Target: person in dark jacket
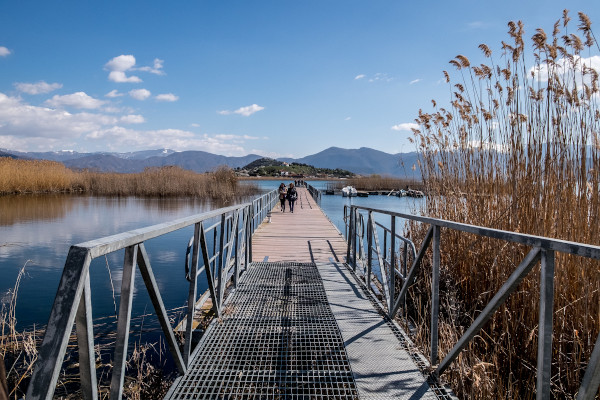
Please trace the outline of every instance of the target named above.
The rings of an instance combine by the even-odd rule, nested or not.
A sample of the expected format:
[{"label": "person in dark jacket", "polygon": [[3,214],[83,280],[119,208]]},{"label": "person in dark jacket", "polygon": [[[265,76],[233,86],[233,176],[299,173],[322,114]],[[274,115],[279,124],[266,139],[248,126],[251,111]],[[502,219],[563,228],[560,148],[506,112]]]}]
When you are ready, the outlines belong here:
[{"label": "person in dark jacket", "polygon": [[293,183],[290,183],[287,192],[287,197],[289,204],[290,208],[290,212],[293,213],[294,211],[294,204],[297,198],[297,193],[296,188],[295,188]]},{"label": "person in dark jacket", "polygon": [[287,192],[286,187],[284,183],[281,183],[278,190],[279,192],[279,196],[281,208],[282,213],[283,212],[285,212],[285,204]]}]

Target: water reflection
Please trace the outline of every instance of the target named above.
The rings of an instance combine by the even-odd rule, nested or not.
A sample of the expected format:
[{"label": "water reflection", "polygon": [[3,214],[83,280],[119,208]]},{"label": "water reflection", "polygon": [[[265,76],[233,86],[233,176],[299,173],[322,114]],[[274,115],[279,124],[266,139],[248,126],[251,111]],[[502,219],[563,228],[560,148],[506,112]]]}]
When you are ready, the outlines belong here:
[{"label": "water reflection", "polygon": [[33,221],[47,221],[63,217],[72,210],[74,203],[65,200],[66,195],[12,195],[8,196],[0,196],[0,225],[11,225],[22,222]]},{"label": "water reflection", "polygon": [[[111,197],[98,197],[63,195],[51,195],[37,196],[0,196],[0,298],[9,288],[13,287],[19,270],[27,262],[27,274],[21,283],[17,308],[17,319],[20,327],[46,323],[68,251],[71,245],[196,214],[220,207],[232,205],[198,199]],[[189,227],[146,242],[145,246],[166,308],[180,307],[186,302],[189,285],[184,276],[185,250],[189,239],[193,234],[193,228]],[[94,260],[90,267],[94,318],[114,315],[114,309],[119,300],[124,252],[119,251]],[[340,196],[323,196],[321,206],[340,231],[344,232],[343,205],[351,203],[404,212],[413,211],[421,200],[381,196],[348,199]],[[153,308],[138,271],[135,280],[134,315]],[[281,181],[254,181],[264,192],[276,188]],[[206,290],[205,277],[201,276],[198,292]],[[317,187],[325,187],[327,182],[310,182]],[[250,199],[237,199],[240,204]],[[116,297],[113,302],[113,288]]]}]

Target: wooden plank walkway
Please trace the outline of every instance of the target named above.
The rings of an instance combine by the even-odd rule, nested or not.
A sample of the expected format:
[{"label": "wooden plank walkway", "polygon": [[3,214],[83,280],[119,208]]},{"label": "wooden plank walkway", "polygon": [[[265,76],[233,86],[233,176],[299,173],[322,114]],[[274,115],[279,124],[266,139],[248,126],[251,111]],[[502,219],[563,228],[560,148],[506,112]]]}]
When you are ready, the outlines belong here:
[{"label": "wooden plank walkway", "polygon": [[252,240],[253,245],[252,252],[253,262],[263,262],[267,256],[269,262],[284,261],[309,262],[329,262],[330,258],[343,262],[346,254],[347,246],[345,241],[341,234],[329,220],[312,198],[307,189],[303,188],[297,188],[299,197],[295,205],[294,213],[290,212],[286,200],[286,211],[282,212],[278,204],[272,212],[271,223],[262,223],[254,234]]},{"label": "wooden plank walkway", "polygon": [[166,398],[173,399],[253,398],[294,399],[317,398],[346,399],[433,399],[437,398],[394,332],[395,328],[391,322],[382,317],[345,264],[346,241],[304,188],[298,188],[299,196],[294,212],[282,212],[277,204],[271,215],[271,222],[263,222],[253,235],[253,261],[240,279],[238,287],[226,302],[224,316],[210,325],[199,344],[188,372],[175,383]]}]

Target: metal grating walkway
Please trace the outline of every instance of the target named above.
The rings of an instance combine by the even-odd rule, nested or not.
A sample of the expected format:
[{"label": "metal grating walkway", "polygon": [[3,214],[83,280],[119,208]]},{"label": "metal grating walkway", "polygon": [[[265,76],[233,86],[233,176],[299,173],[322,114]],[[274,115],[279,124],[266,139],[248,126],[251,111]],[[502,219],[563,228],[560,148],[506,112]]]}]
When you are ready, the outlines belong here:
[{"label": "metal grating walkway", "polygon": [[188,371],[175,385],[167,398],[176,399],[314,399],[322,398],[341,399],[358,399],[358,393],[341,334],[328,302],[322,279],[315,264],[286,262],[288,263],[252,263],[241,278],[238,287],[226,303],[222,318],[213,322],[200,342],[198,351]]}]

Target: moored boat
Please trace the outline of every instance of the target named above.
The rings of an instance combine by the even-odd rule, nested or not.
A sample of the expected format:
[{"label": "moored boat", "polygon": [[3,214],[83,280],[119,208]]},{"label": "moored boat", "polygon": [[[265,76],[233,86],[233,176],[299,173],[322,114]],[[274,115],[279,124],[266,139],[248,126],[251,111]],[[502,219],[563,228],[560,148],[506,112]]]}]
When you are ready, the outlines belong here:
[{"label": "moored boat", "polygon": [[356,197],[357,195],[357,190],[352,186],[347,186],[343,188],[342,189],[342,193],[343,197]]}]

